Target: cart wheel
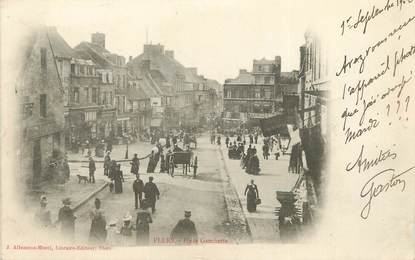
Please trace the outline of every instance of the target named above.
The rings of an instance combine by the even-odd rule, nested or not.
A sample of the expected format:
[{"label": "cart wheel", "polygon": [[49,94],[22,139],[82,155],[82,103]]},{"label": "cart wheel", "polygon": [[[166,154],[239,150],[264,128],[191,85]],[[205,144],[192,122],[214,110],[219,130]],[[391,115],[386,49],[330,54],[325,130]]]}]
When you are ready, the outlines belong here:
[{"label": "cart wheel", "polygon": [[198,165],[198,160],[197,156],[195,156],[193,164],[193,177],[196,178],[197,171]]},{"label": "cart wheel", "polygon": [[174,175],[174,170],[175,166],[174,168],[174,163],[172,160],[169,165],[169,172],[173,178]]}]

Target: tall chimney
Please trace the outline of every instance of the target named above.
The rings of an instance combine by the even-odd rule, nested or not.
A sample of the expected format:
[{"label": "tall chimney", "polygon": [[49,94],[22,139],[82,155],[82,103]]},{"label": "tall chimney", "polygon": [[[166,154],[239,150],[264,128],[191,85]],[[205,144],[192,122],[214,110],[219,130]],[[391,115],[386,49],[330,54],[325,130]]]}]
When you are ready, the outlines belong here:
[{"label": "tall chimney", "polygon": [[281,74],[281,56],[275,56],[275,69],[276,77],[279,78],[280,78]]},{"label": "tall chimney", "polygon": [[96,32],[91,35],[91,43],[95,44],[102,47],[103,48],[105,48],[105,34],[103,33]]}]

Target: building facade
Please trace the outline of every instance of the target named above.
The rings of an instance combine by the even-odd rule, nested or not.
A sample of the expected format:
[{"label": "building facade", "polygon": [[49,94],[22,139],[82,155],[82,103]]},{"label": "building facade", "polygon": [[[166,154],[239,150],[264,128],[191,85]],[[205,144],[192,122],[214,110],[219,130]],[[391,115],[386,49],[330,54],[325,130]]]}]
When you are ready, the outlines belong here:
[{"label": "building facade", "polygon": [[270,60],[262,59],[253,61],[253,65],[252,72],[242,69],[239,71],[239,75],[235,78],[226,80],[223,88],[223,117],[224,121],[234,122],[238,125],[249,121],[253,122],[258,121],[258,119],[270,117],[277,114],[281,114],[284,112],[283,105],[283,93],[284,89],[288,89],[292,86],[297,84],[297,72],[281,73],[281,56],[276,56],[274,60]]},{"label": "building facade", "polygon": [[159,107],[158,102],[151,102],[152,106],[152,122],[151,127],[173,128],[183,126],[195,126],[206,120],[206,117],[216,108],[208,107],[207,103],[212,96],[209,93],[207,79],[197,73],[197,68],[186,68],[175,59],[173,50],[164,50],[164,45],[144,44],[143,53],[133,59],[132,57],[127,65],[131,74],[148,82],[151,87],[156,91],[159,96],[161,105]]},{"label": "building facade", "polygon": [[309,31],[305,32],[305,44],[300,47],[300,77],[301,99],[300,105],[302,113],[300,113],[301,121],[302,125],[299,126],[303,129],[302,143],[305,153],[308,167],[307,176],[313,184],[317,198],[321,198],[322,188],[322,183],[325,177],[324,170],[324,164],[326,155],[327,133],[327,107],[330,82],[328,78],[329,73],[327,49],[316,35]]},{"label": "building facade", "polygon": [[58,161],[61,154],[65,151],[64,138],[64,91],[59,73],[57,64],[55,61],[48,28],[44,27],[36,30],[27,41],[25,61],[19,75],[16,87],[17,95],[20,101],[22,129],[20,156],[19,160],[21,163],[21,181],[35,188],[39,183],[52,177],[52,162]]}]

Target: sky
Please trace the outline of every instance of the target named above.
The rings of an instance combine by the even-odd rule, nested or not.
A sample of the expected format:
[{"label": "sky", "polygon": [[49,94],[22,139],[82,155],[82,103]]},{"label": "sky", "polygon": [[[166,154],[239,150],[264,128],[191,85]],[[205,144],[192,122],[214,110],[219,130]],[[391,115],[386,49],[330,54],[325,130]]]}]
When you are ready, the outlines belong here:
[{"label": "sky", "polygon": [[56,26],[59,32],[72,48],[82,41],[90,41],[90,35],[94,32],[101,32],[106,34],[106,48],[112,52],[125,56],[127,60],[129,56],[136,56],[142,53],[143,46],[147,41],[147,30],[149,43],[164,45],[166,49],[175,51],[175,58],[186,67],[198,67],[198,73],[208,78],[216,79],[222,84],[226,78],[233,78],[237,76],[240,69],[252,70],[252,60],[263,58],[272,59],[279,54],[282,58],[282,71],[290,71],[299,68],[299,48],[304,42],[304,33],[310,25],[311,16],[307,9],[307,1],[273,1],[269,0],[247,1],[225,0],[172,0],[166,1],[156,0],[150,1],[74,0],[70,1],[57,0],[53,1],[36,2],[41,4],[33,5],[31,14],[37,22],[42,22],[50,26]]}]

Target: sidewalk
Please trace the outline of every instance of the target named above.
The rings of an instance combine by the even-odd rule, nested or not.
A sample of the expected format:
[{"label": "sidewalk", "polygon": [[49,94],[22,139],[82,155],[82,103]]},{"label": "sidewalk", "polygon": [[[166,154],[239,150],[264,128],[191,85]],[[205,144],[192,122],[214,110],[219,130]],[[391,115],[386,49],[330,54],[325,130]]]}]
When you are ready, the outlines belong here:
[{"label": "sidewalk", "polygon": [[[149,142],[142,142],[138,141],[137,143],[131,144],[128,145],[128,159],[132,159],[135,153],[137,153],[138,157],[143,157],[149,154],[154,146]],[[117,160],[124,160],[126,152],[126,143],[121,145],[114,145],[111,154],[111,158]],[[68,156],[70,161],[88,161],[87,151],[86,150],[82,156],[81,152],[77,153],[68,152]],[[91,152],[92,156],[96,162],[103,162],[105,157],[95,157],[95,148],[91,148]]]},{"label": "sidewalk", "polygon": [[69,181],[64,184],[51,184],[45,185],[41,188],[42,192],[40,193],[30,194],[29,196],[25,196],[25,203],[29,211],[30,211],[33,215],[40,206],[40,195],[46,195],[48,203],[47,208],[51,213],[52,222],[56,221],[57,219],[59,209],[62,207],[62,199],[67,197],[71,198],[72,203],[71,207],[73,208],[81,203],[91,195],[103,187],[106,183],[106,181],[96,179],[95,185],[88,183],[84,184],[83,182],[79,183],[77,176],[71,175]]},{"label": "sidewalk", "polygon": [[[252,236],[253,242],[272,242],[279,241],[279,234],[277,218],[274,212],[276,207],[280,207],[280,203],[276,200],[276,191],[290,191],[295,184],[298,178],[297,174],[288,173],[289,155],[283,155],[277,160],[270,159],[265,161],[262,156],[262,139],[260,138],[256,147],[260,164],[261,171],[259,175],[248,175],[240,166],[240,160],[232,160],[228,158],[228,151],[226,145],[222,144],[220,150],[223,155],[224,161],[233,185],[234,185],[240,199]],[[257,185],[262,203],[257,206],[257,211],[253,213],[249,213],[246,208],[247,204],[246,197],[244,193],[246,186],[252,178]]]}]

